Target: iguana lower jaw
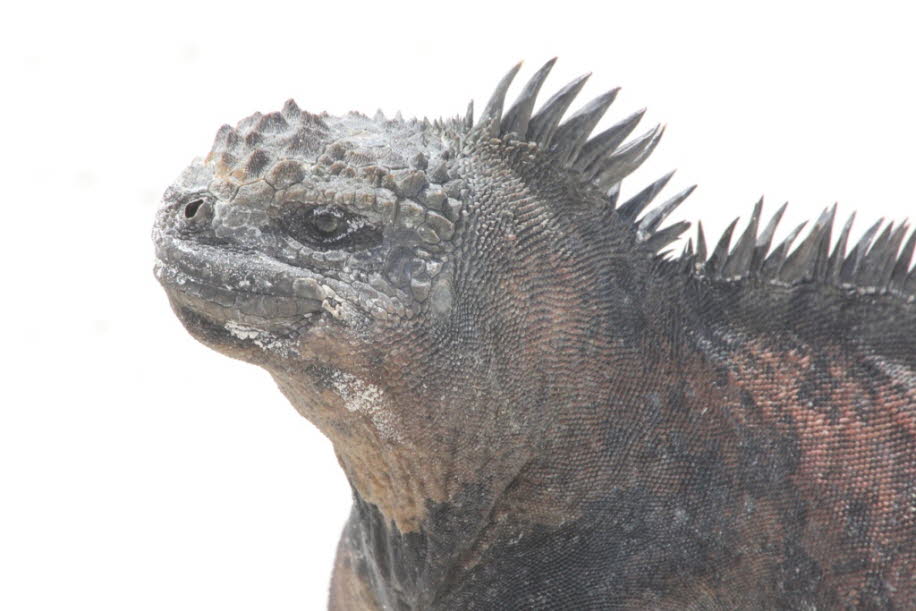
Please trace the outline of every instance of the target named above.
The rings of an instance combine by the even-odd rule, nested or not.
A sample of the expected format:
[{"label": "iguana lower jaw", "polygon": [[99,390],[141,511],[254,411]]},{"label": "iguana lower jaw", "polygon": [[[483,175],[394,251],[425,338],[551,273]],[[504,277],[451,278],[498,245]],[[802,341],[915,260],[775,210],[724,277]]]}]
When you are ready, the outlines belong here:
[{"label": "iguana lower jaw", "polygon": [[[271,294],[257,291],[254,280],[258,275],[255,255],[246,253],[218,254],[213,247],[175,238],[163,238],[157,246],[157,260],[153,272],[165,289],[174,310],[192,334],[205,338],[205,343],[218,351],[235,351],[248,339],[264,344],[282,342],[291,350],[307,331],[320,321],[325,312],[316,292],[308,296],[296,293],[295,289]],[[298,274],[285,282],[291,286],[321,286],[315,276]]]}]

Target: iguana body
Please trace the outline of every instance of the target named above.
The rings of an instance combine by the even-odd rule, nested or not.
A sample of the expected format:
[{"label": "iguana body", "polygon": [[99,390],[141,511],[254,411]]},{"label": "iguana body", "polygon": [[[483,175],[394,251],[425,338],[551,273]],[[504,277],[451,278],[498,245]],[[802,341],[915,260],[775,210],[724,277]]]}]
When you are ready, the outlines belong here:
[{"label": "iguana body", "polygon": [[623,144],[639,114],[587,139],[616,93],[611,91],[559,123],[585,79],[574,80],[533,114],[534,99],[553,62],[548,62],[527,84],[515,104],[503,113],[503,98],[517,67],[501,82],[481,117],[434,122],[312,115],[288,102],[281,113],[253,116],[220,131],[209,157],[196,161],[166,193],[156,224],[157,275],[189,332],[212,348],[267,368],[294,406],[329,437],[354,491],[354,508],[341,540],[331,587],[331,609],[756,609],[911,608],[916,605],[916,445],[916,274],[909,269],[916,236],[904,226],[869,233],[846,253],[848,225],[831,250],[832,212],[825,213],[793,252],[787,242],[771,249],[775,221],[759,230],[760,205],[732,248],[727,234],[708,254],[702,235],[679,258],[659,254],[687,225],[659,226],[690,189],[642,214],[669,177],[661,179],[621,205],[617,201],[619,182],[653,150],[660,129]]}]

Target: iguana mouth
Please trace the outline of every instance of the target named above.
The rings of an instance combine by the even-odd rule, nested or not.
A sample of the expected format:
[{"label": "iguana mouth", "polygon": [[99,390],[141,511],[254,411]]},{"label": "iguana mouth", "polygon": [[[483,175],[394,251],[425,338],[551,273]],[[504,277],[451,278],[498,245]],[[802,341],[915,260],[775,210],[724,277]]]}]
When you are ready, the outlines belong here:
[{"label": "iguana mouth", "polygon": [[169,236],[157,240],[154,273],[176,306],[189,309],[213,323],[255,329],[262,331],[282,331],[299,330],[317,320],[324,308],[325,295],[320,276],[282,263],[258,253],[227,251],[226,247],[216,247]]}]

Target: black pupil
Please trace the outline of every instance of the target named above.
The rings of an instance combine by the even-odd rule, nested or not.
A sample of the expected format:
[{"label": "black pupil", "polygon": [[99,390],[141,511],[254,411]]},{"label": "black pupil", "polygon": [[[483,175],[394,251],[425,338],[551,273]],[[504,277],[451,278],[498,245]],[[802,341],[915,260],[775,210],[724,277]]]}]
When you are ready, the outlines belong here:
[{"label": "black pupil", "polygon": [[340,222],[336,216],[327,212],[322,212],[314,215],[313,220],[314,225],[318,231],[327,234],[332,234],[338,230]]}]

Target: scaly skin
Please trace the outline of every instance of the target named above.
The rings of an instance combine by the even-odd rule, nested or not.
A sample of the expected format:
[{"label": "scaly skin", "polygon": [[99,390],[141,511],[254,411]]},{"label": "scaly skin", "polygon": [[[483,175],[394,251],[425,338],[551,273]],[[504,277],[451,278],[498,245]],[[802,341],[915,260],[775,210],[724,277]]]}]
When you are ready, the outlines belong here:
[{"label": "scaly skin", "polygon": [[908,266],[916,237],[904,227],[867,237],[848,253],[829,250],[833,213],[827,212],[792,254],[787,243],[770,250],[771,229],[758,230],[760,207],[733,249],[726,238],[708,257],[702,238],[677,259],[656,254],[687,228],[659,226],[689,190],[639,217],[668,177],[618,207],[618,183],[653,150],[660,129],[622,145],[638,114],[587,141],[589,133],[614,97],[614,90],[558,123],[584,80],[574,81],[533,117],[530,110],[551,61],[532,78],[515,106],[503,113],[503,96],[518,67],[503,80],[476,126],[469,118],[429,122],[310,115],[288,102],[280,113],[253,116],[219,131],[212,153],[193,163],[167,192],[155,225],[156,272],[179,319],[196,338],[224,354],[263,366],[297,410],[330,438],[355,495],[353,510],[340,542],[329,602],[332,609],[609,609],[912,608],[916,603],[916,474],[914,440],[916,393],[916,277]]}]

